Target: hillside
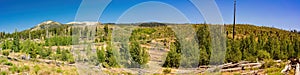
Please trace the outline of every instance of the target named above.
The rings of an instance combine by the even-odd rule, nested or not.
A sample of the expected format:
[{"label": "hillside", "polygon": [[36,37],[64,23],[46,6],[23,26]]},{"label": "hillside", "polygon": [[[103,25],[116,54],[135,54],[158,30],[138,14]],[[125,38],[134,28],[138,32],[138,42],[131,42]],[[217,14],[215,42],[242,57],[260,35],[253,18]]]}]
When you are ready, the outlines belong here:
[{"label": "hillside", "polygon": [[57,28],[61,26],[62,24],[58,22],[52,21],[47,21],[43,22],[39,24],[34,27],[29,29],[31,31],[40,30],[49,28],[47,29],[56,28]]},{"label": "hillside", "polygon": [[[42,60],[46,59],[65,62],[70,65],[86,64],[85,65],[81,65],[78,72],[93,70],[96,65],[99,70],[99,64],[101,63],[100,67],[106,68],[105,72],[114,73],[116,70],[110,68],[130,67],[131,68],[145,68],[143,67],[158,68],[160,74],[162,69],[167,68],[178,69],[179,67],[186,68],[194,68],[207,65],[214,60],[209,60],[213,54],[211,36],[209,30],[209,24],[178,25],[180,24],[172,25],[174,29],[167,24],[161,23],[143,23],[133,29],[129,29],[135,26],[131,26],[124,24],[102,24],[98,22],[72,22],[65,24],[52,21],[46,21],[30,29],[10,34],[5,34],[1,33],[1,49],[5,50],[0,52],[3,53],[8,52],[16,52],[13,54],[9,54],[6,56],[21,58],[20,55],[26,54],[32,56],[32,59]],[[226,41],[226,56],[223,64],[228,63],[238,63],[244,61],[253,62],[271,60],[281,60],[285,61],[291,58],[300,57],[300,34],[296,31],[289,31],[275,28],[258,26],[245,24],[238,24],[236,27],[236,39],[233,40],[232,35],[232,25],[225,25],[227,38]],[[125,69],[119,70],[118,68],[116,73],[135,73],[133,69]],[[200,56],[188,56],[187,54],[183,54],[182,51],[193,54],[192,50],[200,53],[193,53]],[[265,69],[276,67],[276,65],[263,66],[260,68]],[[148,74],[149,70],[140,70]],[[275,72],[280,70],[283,67],[278,67]],[[196,31],[191,33],[187,34],[186,33],[192,30]],[[196,72],[203,73],[201,69]],[[193,40],[188,42],[183,42],[181,41]],[[94,67],[91,69],[86,69],[89,67]],[[183,63],[179,61],[188,61]],[[33,63],[37,61],[29,61]],[[191,61],[188,60],[198,60],[196,61]],[[69,68],[67,69],[69,73]]]}]

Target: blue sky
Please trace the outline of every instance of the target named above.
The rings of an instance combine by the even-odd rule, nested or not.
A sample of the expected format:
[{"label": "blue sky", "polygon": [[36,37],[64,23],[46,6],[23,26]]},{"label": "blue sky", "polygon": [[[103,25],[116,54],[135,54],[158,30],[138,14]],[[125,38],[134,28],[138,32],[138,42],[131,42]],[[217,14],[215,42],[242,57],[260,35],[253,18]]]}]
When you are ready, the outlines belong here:
[{"label": "blue sky", "polygon": [[[74,21],[78,7],[80,6],[81,0],[0,0],[0,31],[13,32],[15,28],[22,30],[30,28],[44,21],[51,20],[63,23]],[[300,0],[238,0],[237,16],[237,23],[246,24],[253,24],[261,26],[266,26],[289,30],[294,29],[300,30]],[[104,11],[100,19],[101,22],[116,22],[119,16],[129,8],[139,3],[148,1],[150,0],[113,0]],[[201,15],[192,4],[192,3],[187,0],[151,0],[154,1],[158,1],[166,3],[173,6],[179,10],[194,23],[201,23],[205,21],[201,17]],[[215,0],[220,10],[223,17],[224,23],[228,24],[232,23],[233,15],[233,0]]]}]

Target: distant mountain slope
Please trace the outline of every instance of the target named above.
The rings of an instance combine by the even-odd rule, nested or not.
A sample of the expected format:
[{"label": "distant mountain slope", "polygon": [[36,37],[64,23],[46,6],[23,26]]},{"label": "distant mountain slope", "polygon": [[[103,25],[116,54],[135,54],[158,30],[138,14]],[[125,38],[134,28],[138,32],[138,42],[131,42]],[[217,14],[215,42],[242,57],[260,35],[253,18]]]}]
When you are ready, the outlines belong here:
[{"label": "distant mountain slope", "polygon": [[65,24],[76,25],[100,25],[102,23],[98,22],[89,22],[85,21],[87,22],[70,22]]},{"label": "distant mountain slope", "polygon": [[29,31],[34,31],[38,30],[47,29],[58,28],[64,25],[99,25],[102,23],[98,22],[71,22],[64,24],[54,21],[48,20],[50,21],[46,21],[41,23],[37,25],[32,28],[29,29]]},{"label": "distant mountain slope", "polygon": [[[108,24],[102,24],[99,22],[70,22],[65,24],[53,21],[45,21],[29,29],[19,32],[23,39],[24,38],[29,38],[29,32],[32,37],[30,38],[38,38],[47,34],[48,31],[49,35],[70,35],[72,32],[72,28],[69,27],[74,26],[80,26],[99,25],[106,25]],[[251,35],[259,36],[260,35],[268,35],[269,37],[274,36],[293,37],[297,37],[297,33],[299,35],[300,33],[295,30],[292,31],[286,30],[270,27],[259,26],[247,24],[237,24],[235,34],[236,32],[236,37],[241,39],[242,38],[248,37]],[[138,26],[143,27],[158,27],[163,28],[168,25],[170,25],[171,24],[161,23],[152,22],[148,23],[142,23]],[[232,25],[228,24],[226,25],[225,25],[227,36],[227,38],[232,38]],[[102,31],[104,26],[97,26],[98,30]],[[204,24],[191,24],[196,26],[202,26],[206,24]],[[9,34],[4,36],[8,37],[12,37],[14,35]],[[109,24],[109,25],[114,26],[114,24]],[[159,29],[162,30],[167,30],[165,29]],[[161,33],[166,33],[162,31]]]},{"label": "distant mountain slope", "polygon": [[52,21],[48,20],[50,21],[46,21],[41,23],[34,27],[30,29],[30,31],[34,31],[48,28],[56,28],[62,25],[62,24],[58,22]]}]

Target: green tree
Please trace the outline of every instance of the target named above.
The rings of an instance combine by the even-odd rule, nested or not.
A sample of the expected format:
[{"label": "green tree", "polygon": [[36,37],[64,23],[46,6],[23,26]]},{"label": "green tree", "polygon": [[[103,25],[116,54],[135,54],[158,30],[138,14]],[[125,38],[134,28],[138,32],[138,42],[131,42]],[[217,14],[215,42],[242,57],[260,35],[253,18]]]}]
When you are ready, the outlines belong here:
[{"label": "green tree", "polygon": [[208,65],[209,63],[210,54],[211,50],[211,40],[208,28],[209,27],[205,24],[201,25],[197,26],[196,25],[197,29],[196,35],[198,40],[198,44],[200,48],[199,47],[200,52],[199,59],[199,65]]},{"label": "green tree", "polygon": [[2,45],[2,49],[11,49],[13,44],[11,44],[13,43],[7,40],[6,39]]},{"label": "green tree", "polygon": [[30,43],[30,47],[29,47],[28,51],[25,52],[31,56],[29,57],[36,58],[38,54],[37,49],[38,45],[35,43]]},{"label": "green tree", "polygon": [[272,37],[274,38],[270,37],[268,41],[270,42],[267,42],[271,45],[269,45],[269,49],[266,50],[271,54],[271,56],[272,58],[277,60],[281,58],[279,58],[280,54],[280,44],[277,39],[278,38]]},{"label": "green tree", "polygon": [[167,55],[167,57],[163,65],[163,67],[178,68],[179,68],[180,64],[181,56],[181,50],[180,45],[178,41],[175,42],[170,45],[170,50]]},{"label": "green tree", "polygon": [[69,52],[70,54],[69,50],[62,50],[61,55],[61,60],[63,61],[67,61],[69,58]]},{"label": "green tree", "polygon": [[16,28],[14,35],[15,34],[13,39],[13,43],[12,50],[15,52],[19,52],[20,51],[20,47],[19,36]]},{"label": "green tree", "polygon": [[243,39],[242,40],[241,45],[240,46],[242,51],[241,51],[243,55],[242,58],[243,59],[247,60],[248,61],[255,62],[256,60],[256,56],[257,52],[255,48],[256,48],[256,43],[254,39],[254,36],[252,35],[250,35],[250,37]]},{"label": "green tree", "polygon": [[258,55],[257,56],[259,60],[264,60],[272,58],[271,57],[269,53],[267,51],[263,50],[258,50]]},{"label": "green tree", "polygon": [[61,54],[61,48],[58,46],[56,50],[56,54]]},{"label": "green tree", "polygon": [[50,56],[52,52],[51,47],[49,48],[44,48],[40,51],[39,55],[43,58],[46,58]]},{"label": "green tree", "polygon": [[235,63],[239,62],[242,58],[242,54],[240,50],[239,43],[239,41],[238,40],[232,41],[234,40],[230,40],[227,42],[227,46],[226,57],[227,62],[231,62]]},{"label": "green tree", "polygon": [[295,55],[298,57],[300,57],[300,42],[298,38],[295,38],[293,44],[295,45],[293,46],[296,53]]},{"label": "green tree", "polygon": [[106,53],[106,63],[111,67],[118,67],[119,65],[116,60],[116,58],[113,50],[110,42],[107,42]]},{"label": "green tree", "polygon": [[106,58],[105,60],[105,52],[103,46],[99,51],[99,48],[97,48],[97,52],[98,62],[101,63],[105,62]]},{"label": "green tree", "polygon": [[287,54],[288,52],[288,58],[296,57],[295,53],[296,55],[296,53],[293,46],[294,46],[292,42],[288,42],[287,47],[287,52],[288,50]]},{"label": "green tree", "polygon": [[287,48],[288,50],[287,45],[288,47],[288,40],[286,39],[282,39],[282,41],[280,43],[280,54],[279,59],[288,59],[288,54],[289,56],[288,52]]},{"label": "green tree", "polygon": [[146,49],[141,47],[139,42],[135,41],[132,41],[130,45],[130,52],[132,59],[136,62],[141,65],[146,65],[144,64],[148,63],[149,59],[149,55]]}]

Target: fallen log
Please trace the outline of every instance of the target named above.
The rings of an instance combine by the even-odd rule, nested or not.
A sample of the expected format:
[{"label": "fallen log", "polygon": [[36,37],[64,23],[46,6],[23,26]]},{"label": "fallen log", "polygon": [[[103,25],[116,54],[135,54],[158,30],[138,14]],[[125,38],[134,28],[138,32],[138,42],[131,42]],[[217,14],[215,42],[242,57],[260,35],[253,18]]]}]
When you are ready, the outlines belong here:
[{"label": "fallen log", "polygon": [[298,63],[297,62],[295,73],[295,75],[300,75],[300,72],[299,68],[300,68]]},{"label": "fallen log", "polygon": [[237,67],[235,68],[223,69],[222,68],[221,72],[232,72],[242,70],[242,67]]},{"label": "fallen log", "polygon": [[287,64],[289,65],[284,66],[286,67],[280,72],[282,73],[286,73],[291,69],[291,65]]}]

